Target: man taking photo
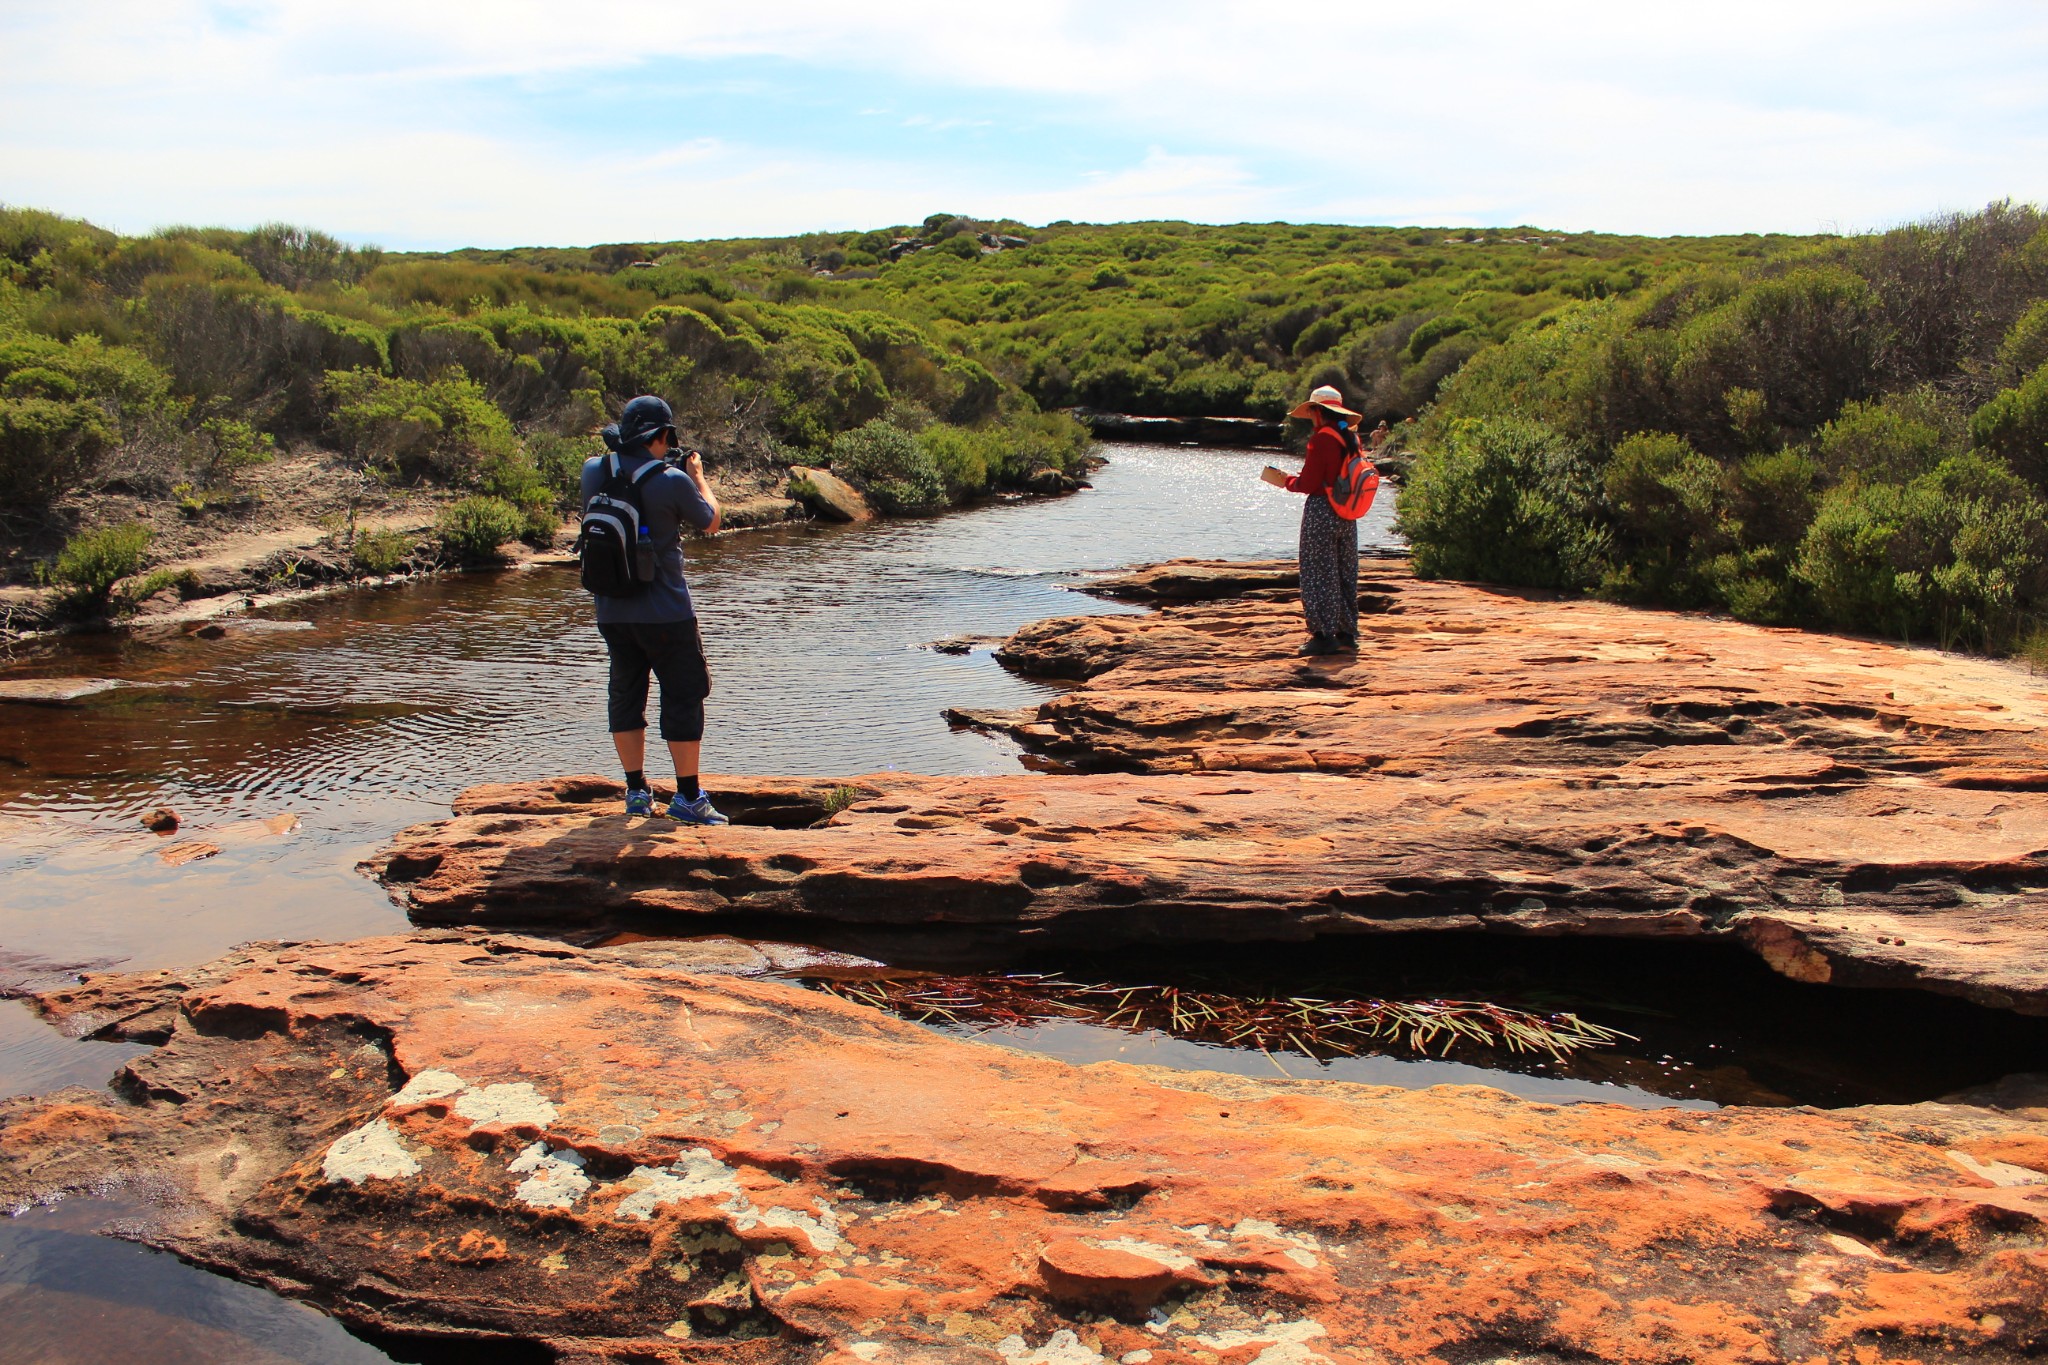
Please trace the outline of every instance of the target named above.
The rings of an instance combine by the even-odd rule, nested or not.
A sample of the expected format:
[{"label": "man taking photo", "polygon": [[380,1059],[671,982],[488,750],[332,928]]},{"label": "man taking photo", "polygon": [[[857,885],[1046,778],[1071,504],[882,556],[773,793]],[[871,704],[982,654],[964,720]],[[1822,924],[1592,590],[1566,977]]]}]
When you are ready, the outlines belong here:
[{"label": "man taking photo", "polygon": [[611,453],[587,460],[581,475],[580,500],[589,528],[593,500],[601,494],[628,502],[638,513],[637,563],[652,560],[632,589],[621,594],[594,593],[597,627],[609,651],[608,725],[625,777],[627,815],[654,815],[654,799],[644,776],[646,716],[650,674],[660,681],[659,729],[675,764],[678,791],[663,813],[676,821],[697,825],[727,825],[699,784],[699,765],[710,679],[691,596],[683,574],[682,529],[686,524],[708,534],[720,527],[720,507],[694,450],[678,468],[665,462],[680,441],[668,403],[649,394],[628,402],[615,429],[604,431]]}]

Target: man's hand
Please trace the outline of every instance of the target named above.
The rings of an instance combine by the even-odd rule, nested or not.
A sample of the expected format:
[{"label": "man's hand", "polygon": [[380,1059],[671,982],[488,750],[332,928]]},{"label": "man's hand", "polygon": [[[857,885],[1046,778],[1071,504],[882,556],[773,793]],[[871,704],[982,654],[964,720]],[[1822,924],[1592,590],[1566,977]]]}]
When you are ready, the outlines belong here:
[{"label": "man's hand", "polygon": [[717,533],[722,523],[722,510],[704,475],[701,452],[691,451],[683,463],[684,471],[697,487],[701,495],[712,510],[712,521],[701,530],[707,535]]}]

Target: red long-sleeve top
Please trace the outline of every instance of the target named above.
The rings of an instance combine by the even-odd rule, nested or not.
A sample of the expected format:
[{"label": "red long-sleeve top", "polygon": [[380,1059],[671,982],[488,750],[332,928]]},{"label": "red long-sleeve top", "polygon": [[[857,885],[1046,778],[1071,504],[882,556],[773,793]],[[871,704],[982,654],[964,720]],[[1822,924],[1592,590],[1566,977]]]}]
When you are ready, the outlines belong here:
[{"label": "red long-sleeve top", "polygon": [[1320,427],[1309,438],[1303,467],[1300,473],[1287,479],[1285,486],[1287,490],[1307,494],[1326,494],[1341,468],[1349,450],[1341,436],[1332,427]]}]

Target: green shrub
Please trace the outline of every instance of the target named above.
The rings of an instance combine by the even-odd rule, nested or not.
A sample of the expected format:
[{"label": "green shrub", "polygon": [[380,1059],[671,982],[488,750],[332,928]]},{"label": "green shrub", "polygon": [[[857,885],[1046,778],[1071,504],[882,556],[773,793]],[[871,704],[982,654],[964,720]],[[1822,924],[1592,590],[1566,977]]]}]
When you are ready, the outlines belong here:
[{"label": "green shrub", "polygon": [[1451,315],[1440,315],[1422,323],[1411,334],[1405,348],[1408,359],[1412,362],[1419,362],[1430,349],[1445,339],[1470,329],[1472,325],[1472,320]]},{"label": "green shrub", "polygon": [[2016,387],[2004,390],[1975,413],[1970,420],[1970,434],[1978,446],[2005,459],[2013,469],[2039,488],[2048,488],[2048,363],[2042,364]]},{"label": "green shrub", "polygon": [[106,457],[128,437],[175,418],[179,407],[169,394],[167,378],[138,353],[85,335],[67,343],[25,333],[0,336],[0,502],[39,507],[89,484],[99,472]]},{"label": "green shrub", "polygon": [[2014,324],[2003,339],[1998,352],[1998,361],[2008,374],[2016,378],[2033,371],[2048,362],[2048,299],[2042,299],[2035,302]]},{"label": "green shrub", "polygon": [[1961,445],[1961,424],[1945,399],[1931,388],[1926,387],[1873,400],[1846,404],[1839,415],[1816,434],[1814,452],[1827,476],[1837,481],[1852,475],[1894,483],[1907,482],[1931,470]]},{"label": "green shrub", "polygon": [[1503,417],[1454,421],[1438,442],[1418,456],[1399,502],[1398,527],[1413,545],[1416,572],[1421,575],[1564,588],[1588,588],[1598,582],[1607,552],[1607,535],[1599,523],[1600,482],[1584,449],[1544,424],[1523,418]]},{"label": "green shrub", "polygon": [[1729,507],[1733,533],[1745,546],[1791,552],[1801,544],[1816,512],[1823,483],[1821,466],[1806,450],[1787,446],[1781,450],[1750,455],[1736,466],[1729,484]]},{"label": "green shrub", "polygon": [[985,492],[991,487],[990,456],[1000,444],[997,434],[948,425],[932,425],[915,438],[935,465],[948,501],[958,503]]},{"label": "green shrub", "polygon": [[245,260],[267,282],[296,290],[319,284],[357,284],[379,265],[382,253],[375,247],[351,248],[325,233],[281,223],[259,225],[227,248]]},{"label": "green shrub", "polygon": [[499,547],[521,536],[526,527],[526,518],[520,510],[500,498],[480,495],[466,498],[444,509],[438,520],[438,534],[447,551],[463,562],[481,562],[495,558]]},{"label": "green shrub", "polygon": [[1603,476],[1603,493],[1613,521],[1613,564],[1604,586],[1621,596],[1696,606],[1711,603],[1713,595],[1702,572],[1710,561],[1730,545],[1725,525],[1727,490],[1722,466],[1696,451],[1682,436],[1658,432],[1634,435],[1618,444]]},{"label": "green shrub", "polygon": [[145,285],[136,312],[145,324],[150,347],[181,393],[204,405],[223,404],[224,410],[280,433],[315,434],[327,416],[322,381],[325,373],[365,368],[382,372],[391,361],[385,328],[301,302],[288,293],[253,279],[222,279],[181,274],[151,278]]},{"label": "green shrub", "polygon": [[1931,636],[1945,644],[1994,649],[2015,636],[2030,603],[2038,600],[2048,577],[2048,503],[2000,462],[1975,452],[1953,457],[1907,484],[1859,483],[1840,486],[1826,495],[1802,548],[1798,569],[1832,624],[1902,637]]},{"label": "green shrub", "polygon": [[891,514],[930,511],[946,505],[946,483],[935,460],[912,434],[878,418],[834,438],[830,447],[832,470],[853,480],[880,511]]},{"label": "green shrub", "polygon": [[274,439],[242,421],[223,417],[212,417],[201,422],[193,433],[190,445],[190,462],[202,486],[217,484],[243,471],[273,461],[277,453]]},{"label": "green shrub", "polygon": [[361,573],[374,576],[389,575],[399,570],[411,558],[415,545],[413,538],[397,529],[358,531],[350,548],[353,565]]},{"label": "green shrub", "polygon": [[115,583],[139,571],[154,533],[140,523],[128,523],[74,535],[62,548],[51,570],[51,579],[67,588],[74,603],[89,610],[105,607]]},{"label": "green shrub", "polygon": [[9,503],[41,505],[77,488],[93,473],[118,440],[118,430],[102,409],[93,403],[27,396],[0,398],[0,498]]},{"label": "green shrub", "polygon": [[591,456],[602,452],[594,438],[541,433],[528,438],[527,447],[541,483],[566,503],[574,498],[579,489],[583,465]]},{"label": "green shrub", "polygon": [[473,485],[491,471],[522,466],[530,471],[508,418],[469,377],[455,371],[426,382],[386,377],[371,370],[359,369],[327,373],[324,383],[336,429],[360,461],[369,467],[383,468],[404,477],[430,479],[455,486]]},{"label": "green shrub", "polygon": [[1683,429],[1698,447],[1711,453],[1744,443],[1729,415],[1728,391],[1743,388],[1763,395],[1760,417],[1787,433],[1802,436],[1833,418],[1847,401],[1865,396],[1876,384],[1880,339],[1874,323],[1876,300],[1865,280],[1844,268],[1800,268],[1752,282],[1728,302],[1691,320],[1680,330],[1671,383],[1689,419]]},{"label": "green shrub", "polygon": [[564,514],[552,498],[542,503],[525,505],[519,508],[522,520],[519,539],[537,549],[548,550],[552,548],[564,522]]},{"label": "green shrub", "polygon": [[2023,635],[2016,641],[2012,651],[2013,656],[2025,664],[2029,672],[2037,676],[2048,671],[2048,628],[2037,628]]}]

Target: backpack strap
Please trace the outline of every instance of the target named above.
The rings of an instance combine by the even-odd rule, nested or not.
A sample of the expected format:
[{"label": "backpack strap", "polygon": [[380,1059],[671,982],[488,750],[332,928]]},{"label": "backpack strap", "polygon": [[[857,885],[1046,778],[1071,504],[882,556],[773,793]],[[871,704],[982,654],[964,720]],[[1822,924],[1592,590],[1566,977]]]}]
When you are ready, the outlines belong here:
[{"label": "backpack strap", "polygon": [[638,506],[638,500],[633,495],[644,479],[666,467],[665,462],[652,458],[629,475],[623,473],[619,455],[614,452],[607,456],[606,479],[600,491],[607,495],[623,497]]}]

